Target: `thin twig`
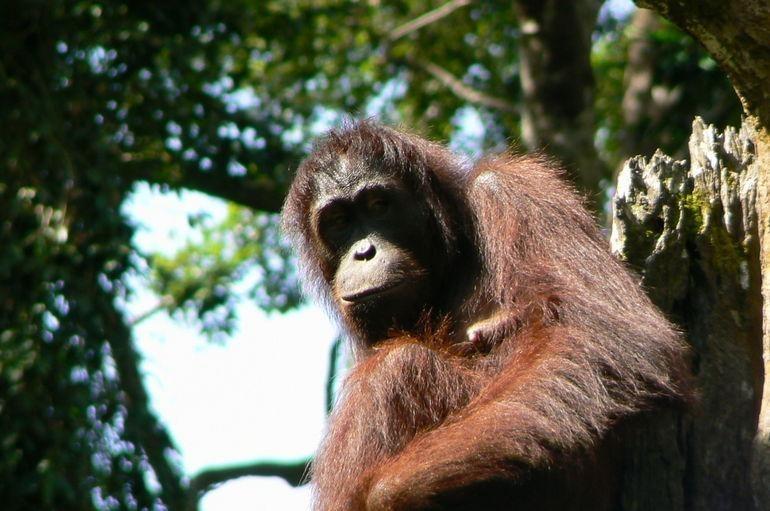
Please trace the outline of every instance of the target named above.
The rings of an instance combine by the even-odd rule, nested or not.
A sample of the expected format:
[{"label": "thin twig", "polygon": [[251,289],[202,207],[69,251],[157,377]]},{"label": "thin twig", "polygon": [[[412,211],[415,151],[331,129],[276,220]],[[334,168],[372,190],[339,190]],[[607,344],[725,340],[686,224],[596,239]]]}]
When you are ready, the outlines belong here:
[{"label": "thin twig", "polygon": [[471,3],[471,0],[453,0],[408,22],[397,27],[388,34],[388,40],[394,41],[411,33],[415,32],[425,26],[435,22],[447,16],[456,10]]},{"label": "thin twig", "polygon": [[488,95],[473,88],[465,84],[458,78],[443,68],[431,62],[423,62],[411,60],[412,63],[432,76],[449,89],[454,94],[467,102],[511,113],[518,113],[517,107],[512,103],[500,98]]},{"label": "thin twig", "polygon": [[167,309],[175,303],[173,297],[167,295],[162,297],[159,302],[148,310],[139,314],[133,318],[127,321],[128,326],[132,328],[136,326],[150,317],[157,313]]}]

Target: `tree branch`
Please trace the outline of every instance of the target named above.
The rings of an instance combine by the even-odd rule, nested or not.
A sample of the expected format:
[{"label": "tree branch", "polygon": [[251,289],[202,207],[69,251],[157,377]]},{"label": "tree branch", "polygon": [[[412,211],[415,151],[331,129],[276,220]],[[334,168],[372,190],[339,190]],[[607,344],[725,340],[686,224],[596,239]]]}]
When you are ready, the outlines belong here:
[{"label": "tree branch", "polygon": [[207,469],[202,471],[193,477],[190,483],[190,497],[196,502],[207,492],[230,480],[248,476],[272,476],[284,479],[290,486],[297,487],[306,483],[311,460],[309,458],[300,460],[285,462],[261,462]]},{"label": "tree branch", "polygon": [[[483,93],[465,84],[459,79],[443,68],[431,62],[423,62],[412,59],[407,59],[407,63],[411,64],[431,75],[454,94],[467,102],[506,112],[517,113],[518,110],[513,103]],[[397,27],[385,36],[391,43],[426,26],[444,18],[456,10],[470,4],[473,0],[453,0],[408,22]]]},{"label": "tree branch", "polygon": [[458,78],[445,69],[431,62],[423,62],[413,59],[408,59],[408,62],[432,76],[459,98],[470,103],[506,112],[517,114],[519,109],[512,103],[500,98],[488,95],[465,84]]},{"label": "tree branch", "polygon": [[257,210],[272,213],[280,212],[286,189],[271,178],[258,179],[252,176],[232,176],[222,172],[208,172],[197,170],[188,170],[182,171],[176,163],[150,159],[136,160],[123,160],[122,167],[122,173],[133,180],[169,186],[173,189],[186,189],[195,190]]},{"label": "tree branch", "polygon": [[447,16],[456,10],[470,4],[472,0],[453,0],[408,22],[397,27],[389,33],[387,37],[390,41],[394,41],[419,30],[423,27],[433,23]]},{"label": "tree branch", "polygon": [[338,362],[339,356],[343,343],[342,337],[338,336],[334,341],[330,350],[329,361],[329,369],[327,374],[326,391],[326,408],[327,414],[330,414],[333,408],[335,399],[334,387],[338,371]]},{"label": "tree branch", "polygon": [[169,308],[169,307],[175,303],[173,297],[166,295],[161,298],[159,302],[149,309],[128,320],[127,319],[127,324],[130,328],[134,328],[139,324],[151,317],[157,313]]}]

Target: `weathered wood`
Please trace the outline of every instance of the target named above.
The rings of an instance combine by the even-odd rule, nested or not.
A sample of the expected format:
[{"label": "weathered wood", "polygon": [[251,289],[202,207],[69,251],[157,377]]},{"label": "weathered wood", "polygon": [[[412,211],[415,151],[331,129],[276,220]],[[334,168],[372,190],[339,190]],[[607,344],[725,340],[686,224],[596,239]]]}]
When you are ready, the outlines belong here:
[{"label": "weathered wood", "polygon": [[757,181],[756,154],[751,130],[744,126],[738,133],[731,127],[722,132],[696,118],[689,146],[690,161],[675,161],[658,151],[650,160],[638,156],[628,161],[620,174],[614,202],[612,249],[641,273],[642,280],[654,301],[683,328],[694,351],[693,367],[700,393],[699,403],[688,415],[662,414],[653,427],[640,427],[624,452],[622,509],[627,510],[728,510],[759,509],[753,499],[758,488],[752,488],[749,475],[763,382],[762,355],[762,305],[756,198]]},{"label": "weathered wood", "polygon": [[765,0],[735,0],[727,2],[715,0],[635,0],[639,6],[651,8],[666,17],[691,34],[702,44],[727,73],[742,103],[746,116],[744,131],[751,131],[756,157],[751,166],[757,177],[756,210],[758,218],[759,262],[763,302],[762,355],[759,365],[763,380],[763,391],[757,396],[758,410],[751,470],[754,492],[754,504],[757,509],[770,510],[770,4]]}]

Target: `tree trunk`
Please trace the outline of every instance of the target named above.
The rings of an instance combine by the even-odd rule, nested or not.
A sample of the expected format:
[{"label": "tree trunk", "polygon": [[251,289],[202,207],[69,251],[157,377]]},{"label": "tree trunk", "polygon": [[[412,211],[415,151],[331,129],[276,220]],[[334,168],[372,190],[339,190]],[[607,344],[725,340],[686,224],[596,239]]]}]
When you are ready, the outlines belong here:
[{"label": "tree trunk", "polygon": [[[657,509],[770,509],[770,380],[766,377],[770,368],[770,4],[759,0],[721,2],[714,0],[638,0],[637,5],[655,10],[697,38],[726,71],[741,101],[747,117],[738,135],[729,129],[722,135],[696,121],[691,146],[691,168],[679,178],[675,168],[680,165],[657,154],[649,163],[633,158],[621,175],[616,200],[615,247],[643,270],[645,282],[661,305],[679,316],[695,350],[695,372],[701,387],[702,404],[690,419],[681,423],[684,443],[676,446],[682,470],[670,477],[681,475],[682,498]],[[662,301],[656,283],[669,290]],[[662,250],[670,255],[661,259]]]},{"label": "tree trunk", "polygon": [[625,89],[621,106],[623,117],[623,128],[620,134],[620,138],[624,158],[639,154],[649,154],[654,151],[656,144],[655,138],[637,136],[643,123],[660,123],[665,114],[668,104],[657,100],[652,93],[656,54],[651,34],[661,26],[660,16],[647,9],[637,9],[634,13],[628,29],[630,38],[628,53],[628,61],[624,73],[624,83]]},{"label": "tree trunk", "polygon": [[594,109],[594,80],[590,60],[592,37],[601,0],[518,0],[514,4],[519,21],[521,86],[524,97],[522,115],[522,140],[528,150],[545,150],[563,161],[578,187],[591,195],[598,193],[600,180],[605,174],[593,142],[595,130]]},{"label": "tree trunk", "polygon": [[614,206],[612,249],[642,273],[644,285],[655,302],[683,327],[693,348],[693,369],[700,394],[699,403],[685,416],[669,413],[658,417],[654,428],[639,426],[626,448],[623,476],[622,510],[685,510],[752,509],[752,489],[747,476],[756,424],[757,397],[761,392],[761,304],[756,199],[756,160],[750,131],[746,126],[738,133],[729,127],[723,134],[696,118],[689,146],[691,162],[675,161],[659,152],[649,160],[639,156],[628,161],[619,176]]}]

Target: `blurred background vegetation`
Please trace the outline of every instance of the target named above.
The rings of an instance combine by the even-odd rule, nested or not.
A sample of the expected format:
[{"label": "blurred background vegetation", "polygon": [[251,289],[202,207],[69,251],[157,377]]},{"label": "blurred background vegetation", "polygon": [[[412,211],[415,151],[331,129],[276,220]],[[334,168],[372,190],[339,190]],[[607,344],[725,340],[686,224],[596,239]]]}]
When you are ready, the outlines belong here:
[{"label": "blurred background vegetation", "polygon": [[[722,72],[693,40],[654,14],[621,1],[575,0],[455,1],[205,0],[153,2],[66,0],[6,0],[0,3],[0,499],[3,509],[194,509],[202,493],[213,484],[246,473],[276,473],[296,485],[304,467],[255,466],[213,473],[191,481],[183,477],[169,433],[150,408],[132,333],[133,322],[118,305],[128,297],[127,274],[140,268],[159,299],[157,309],[194,324],[211,339],[226,339],[236,323],[234,285],[249,275],[249,297],[265,310],[288,311],[302,302],[291,258],[276,227],[276,217],[293,169],[308,150],[312,136],[348,116],[372,116],[404,126],[472,155],[514,146],[547,152],[562,161],[600,216],[615,173],[626,157],[659,149],[683,157],[694,114],[720,126],[740,123],[740,105]],[[135,184],[148,182],[164,190],[195,190],[230,202],[222,222],[196,216],[189,221],[201,235],[171,256],[142,252],[131,243],[135,227],[120,210]]]}]

